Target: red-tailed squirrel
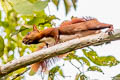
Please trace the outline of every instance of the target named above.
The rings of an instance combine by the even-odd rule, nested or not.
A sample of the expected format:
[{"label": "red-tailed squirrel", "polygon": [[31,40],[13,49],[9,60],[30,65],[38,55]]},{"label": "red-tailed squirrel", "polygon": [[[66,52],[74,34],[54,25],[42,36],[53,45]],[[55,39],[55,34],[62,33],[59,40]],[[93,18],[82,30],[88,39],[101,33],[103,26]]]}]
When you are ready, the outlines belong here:
[{"label": "red-tailed squirrel", "polygon": [[[57,44],[59,41],[59,35],[67,35],[74,34],[78,32],[88,31],[91,30],[91,31],[94,30],[100,30],[106,28],[110,28],[105,32],[109,32],[113,31],[113,25],[99,22],[96,18],[82,18],[84,19],[80,18],[74,18],[70,21],[66,21],[62,23],[59,27],[55,28],[48,28],[44,30],[38,30],[36,26],[37,25],[33,25],[33,31],[28,33],[23,39],[23,43],[28,44],[36,44],[40,42],[38,41],[44,37],[53,37],[55,40]],[[84,36],[84,33],[83,34]]]},{"label": "red-tailed squirrel", "polygon": [[[36,25],[33,26],[33,31],[28,33],[23,39],[23,43],[28,44],[36,44],[40,42],[38,41],[44,37],[53,37],[55,39],[56,43],[59,41],[59,35],[64,34],[62,35],[67,35],[74,34],[78,32],[80,32],[82,36],[80,37],[87,36],[92,34],[96,34],[96,31],[106,28],[110,28],[105,32],[109,32],[113,31],[113,25],[109,24],[102,23],[97,20],[97,19],[89,17],[85,18],[74,18],[70,21],[65,21],[57,28],[50,28],[43,30],[42,31],[37,29]],[[44,71],[48,68],[47,67],[45,61],[41,62],[39,62],[32,64],[32,68],[31,69],[35,72],[37,71],[40,66],[41,66],[43,72]],[[38,49],[38,50],[42,49],[45,45],[44,46],[40,46]],[[62,57],[68,55],[66,54],[64,55],[59,56],[57,57]]]}]

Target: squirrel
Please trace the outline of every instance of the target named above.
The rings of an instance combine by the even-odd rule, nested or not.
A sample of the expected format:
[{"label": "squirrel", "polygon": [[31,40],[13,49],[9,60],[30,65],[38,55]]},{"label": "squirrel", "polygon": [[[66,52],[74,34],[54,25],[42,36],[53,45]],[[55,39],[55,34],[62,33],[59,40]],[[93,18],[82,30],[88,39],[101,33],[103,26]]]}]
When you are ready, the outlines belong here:
[{"label": "squirrel", "polygon": [[99,22],[96,18],[92,18],[91,17],[87,18],[82,18],[84,19],[80,18],[74,18],[70,21],[66,21],[62,23],[59,27],[55,28],[48,28],[44,30],[38,30],[36,26],[37,25],[33,25],[33,31],[28,33],[23,39],[23,43],[28,44],[36,44],[40,42],[38,41],[44,37],[53,37],[55,40],[55,44],[59,42],[59,36],[62,35],[69,35],[74,34],[78,32],[88,31],[91,30],[91,31],[94,30],[100,30],[106,28],[110,28],[105,32],[111,33],[113,30],[113,26],[112,24],[108,24]]},{"label": "squirrel", "polygon": [[[109,32],[113,31],[113,25],[109,24],[102,23],[100,22],[95,18],[88,17],[86,18],[74,18],[70,21],[66,21],[61,24],[58,28],[49,28],[41,31],[37,29],[36,25],[33,25],[33,31],[29,32],[23,39],[23,43],[28,44],[36,44],[40,42],[38,41],[44,37],[52,37],[54,38],[56,43],[57,43],[59,39],[59,35],[64,34],[62,35],[67,35],[74,34],[78,32],[81,33],[82,36],[81,37],[87,36],[93,34],[100,33],[100,30],[106,28],[110,28],[105,32]],[[46,61],[42,61],[44,62],[38,62],[31,65],[31,69],[35,72],[37,72],[39,68],[40,67],[41,67],[43,72],[46,70],[47,70],[47,66],[46,63],[47,65]],[[67,55],[67,52],[66,54],[58,56],[58,58],[61,58]],[[45,45],[41,46],[37,49],[39,50],[42,49]]]}]

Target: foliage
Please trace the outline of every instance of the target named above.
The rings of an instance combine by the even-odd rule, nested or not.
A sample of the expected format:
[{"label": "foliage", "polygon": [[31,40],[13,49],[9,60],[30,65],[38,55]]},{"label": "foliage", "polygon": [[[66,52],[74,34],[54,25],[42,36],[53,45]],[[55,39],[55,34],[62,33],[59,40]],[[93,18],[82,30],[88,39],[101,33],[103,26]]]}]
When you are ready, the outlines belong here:
[{"label": "foliage", "polygon": [[[59,5],[61,0],[44,0],[46,1],[38,0],[1,0],[1,5],[4,11],[0,11],[0,29],[2,29],[2,31],[0,35],[0,62],[1,64],[5,64],[14,59],[16,59],[20,57],[30,53],[31,50],[33,52],[36,48],[38,46],[34,45],[31,45],[29,46],[22,44],[22,39],[28,32],[32,30],[31,26],[34,24],[36,24],[40,30],[42,30],[47,27],[52,27],[52,21],[55,19],[59,19],[54,15],[47,15],[44,10],[48,5],[49,1],[53,1],[51,2],[54,3],[58,10],[60,6]],[[111,56],[103,56],[99,57],[95,51],[91,50],[84,49],[82,50],[85,56],[80,56],[75,54],[76,52],[74,51],[70,52],[68,56],[64,58],[64,61],[67,61],[71,63],[71,65],[75,67],[80,72],[76,74],[75,79],[76,80],[87,80],[87,76],[82,71],[80,68],[84,65],[85,65],[89,68],[85,71],[96,71],[101,72],[103,73],[102,69],[98,66],[114,66],[118,64],[119,62],[115,57]],[[62,77],[65,78],[65,76],[64,72],[61,67],[62,66],[55,66],[50,70],[48,75],[48,79],[53,80],[55,79],[56,75],[57,74],[58,74]],[[65,8],[66,15],[68,14],[72,6],[76,11],[76,6],[77,0],[63,0],[63,1]],[[17,75],[21,74],[27,70],[27,67],[25,67],[10,73],[5,77],[4,76],[5,80],[10,80],[14,78]],[[14,80],[22,80],[24,77],[24,75],[20,75]],[[78,62],[80,66],[79,67],[75,66],[72,62],[73,60]],[[95,63],[93,64],[95,65],[91,65],[91,62]],[[2,15],[5,14],[5,16]]]},{"label": "foliage", "polygon": [[120,78],[120,74],[116,74],[118,75],[114,76],[112,80],[119,80]]},{"label": "foliage", "polygon": [[[78,0],[63,0],[63,1],[65,8],[66,16],[68,14],[72,6],[73,6],[76,11],[76,4]],[[55,5],[57,8],[58,10],[60,6],[59,7],[60,0],[52,0],[52,1]]]}]

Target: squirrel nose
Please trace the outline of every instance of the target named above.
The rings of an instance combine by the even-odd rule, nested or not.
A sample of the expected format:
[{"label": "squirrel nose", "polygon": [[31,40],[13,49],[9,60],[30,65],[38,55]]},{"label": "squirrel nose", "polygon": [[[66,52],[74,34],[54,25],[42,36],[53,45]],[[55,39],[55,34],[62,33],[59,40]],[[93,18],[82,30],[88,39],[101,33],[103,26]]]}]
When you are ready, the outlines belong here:
[{"label": "squirrel nose", "polygon": [[25,43],[25,40],[23,38],[22,43]]},{"label": "squirrel nose", "polygon": [[24,40],[21,41],[24,43]]}]

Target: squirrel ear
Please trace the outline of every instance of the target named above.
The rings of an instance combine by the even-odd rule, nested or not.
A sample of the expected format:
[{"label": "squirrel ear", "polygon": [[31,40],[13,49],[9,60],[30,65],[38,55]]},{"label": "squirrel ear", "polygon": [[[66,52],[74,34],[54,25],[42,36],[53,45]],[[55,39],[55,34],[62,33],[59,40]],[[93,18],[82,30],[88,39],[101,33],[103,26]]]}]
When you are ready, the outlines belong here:
[{"label": "squirrel ear", "polygon": [[34,23],[33,27],[33,31],[38,31],[37,27]]}]

